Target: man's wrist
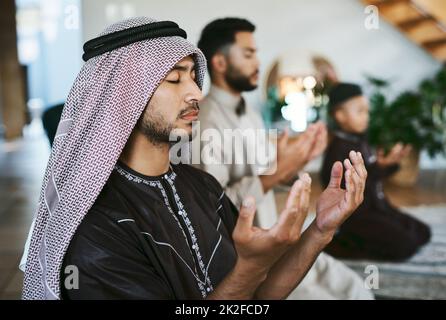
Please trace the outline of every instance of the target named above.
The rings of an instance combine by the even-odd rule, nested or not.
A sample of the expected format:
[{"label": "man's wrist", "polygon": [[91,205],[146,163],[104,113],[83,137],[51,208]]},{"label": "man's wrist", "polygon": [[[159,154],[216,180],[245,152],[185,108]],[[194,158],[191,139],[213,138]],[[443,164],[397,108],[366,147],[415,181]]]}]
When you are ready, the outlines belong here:
[{"label": "man's wrist", "polygon": [[255,298],[255,293],[258,288],[261,284],[267,277],[268,268],[261,268],[257,265],[241,261],[242,260],[238,259],[231,273],[231,280],[236,283],[240,291],[240,295],[243,296],[243,299],[251,299]]},{"label": "man's wrist", "polygon": [[248,300],[255,298],[255,292],[262,282],[266,279],[267,273],[264,269],[250,265],[241,261],[238,259],[234,267],[228,275],[223,280],[215,290],[206,298],[213,300],[236,299]]},{"label": "man's wrist", "polygon": [[264,193],[268,192],[270,190],[276,185],[279,183],[278,178],[277,180],[277,175],[273,174],[271,175],[263,175],[259,176],[263,189]]},{"label": "man's wrist", "polygon": [[268,268],[264,267],[260,267],[256,264],[245,261],[238,259],[234,267],[233,272],[234,275],[243,279],[250,283],[254,283],[258,282],[258,285],[265,280],[268,272]]},{"label": "man's wrist", "polygon": [[310,234],[311,237],[315,243],[319,244],[322,248],[328,245],[332,240],[336,230],[329,230],[331,231],[324,230],[324,231],[319,228],[316,223],[315,219],[310,225],[307,230]]}]

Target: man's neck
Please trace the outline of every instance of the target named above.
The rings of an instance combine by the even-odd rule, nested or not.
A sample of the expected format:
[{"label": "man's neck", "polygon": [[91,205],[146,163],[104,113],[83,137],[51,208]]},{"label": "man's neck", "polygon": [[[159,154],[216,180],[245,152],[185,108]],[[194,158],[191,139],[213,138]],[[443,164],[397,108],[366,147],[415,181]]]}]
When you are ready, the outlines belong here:
[{"label": "man's neck", "polygon": [[137,172],[147,176],[158,176],[167,172],[169,168],[169,148],[168,144],[155,144],[151,142],[142,134],[135,130],[130,137],[119,159],[126,165]]}]

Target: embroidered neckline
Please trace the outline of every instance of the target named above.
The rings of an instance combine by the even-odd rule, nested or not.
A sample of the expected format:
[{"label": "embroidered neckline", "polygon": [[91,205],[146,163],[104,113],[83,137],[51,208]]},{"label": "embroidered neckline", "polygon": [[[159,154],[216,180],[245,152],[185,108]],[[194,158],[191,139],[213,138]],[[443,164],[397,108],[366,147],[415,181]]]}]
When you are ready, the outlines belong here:
[{"label": "embroidered neckline", "polygon": [[119,174],[127,179],[127,180],[139,183],[152,184],[149,182],[154,182],[159,181],[162,179],[169,179],[174,180],[176,177],[176,173],[175,173],[171,164],[169,164],[169,170],[165,173],[161,175],[157,176],[148,176],[141,174],[130,168],[121,162],[117,162],[114,168]]},{"label": "embroidered neckline", "polygon": [[[114,169],[122,176],[128,180],[136,183],[158,188],[162,195],[166,206],[176,222],[184,237],[190,252],[194,266],[194,271],[189,267],[195,278],[203,298],[206,298],[208,294],[214,290],[213,286],[208,273],[209,262],[207,268],[204,263],[202,255],[200,251],[196,234],[193,226],[190,220],[183,204],[177,192],[174,182],[176,175],[171,166],[168,172],[163,175],[159,176],[154,180],[152,176],[150,180],[144,178],[136,172],[132,170],[134,173],[130,172],[120,164],[116,164]],[[166,191],[161,182],[161,180],[167,181],[172,191],[174,198],[174,200],[179,210],[176,215],[170,203]],[[190,244],[183,228],[178,219],[177,215],[182,219],[185,224],[192,243]],[[194,256],[197,258],[199,268],[203,276],[200,278],[195,261]],[[200,279],[204,276],[204,280]]]}]

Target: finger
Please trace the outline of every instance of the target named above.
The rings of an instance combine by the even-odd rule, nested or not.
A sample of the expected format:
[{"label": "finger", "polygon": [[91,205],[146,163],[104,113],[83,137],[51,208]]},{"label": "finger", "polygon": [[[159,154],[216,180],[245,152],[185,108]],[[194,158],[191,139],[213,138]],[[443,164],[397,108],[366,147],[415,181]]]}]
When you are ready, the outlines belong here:
[{"label": "finger", "polygon": [[318,124],[313,124],[309,126],[306,131],[311,135],[314,137],[315,137],[319,134],[320,130],[320,125]]},{"label": "finger", "polygon": [[245,198],[240,209],[239,214],[234,231],[234,237],[236,236],[244,238],[249,236],[251,233],[256,209],[255,198],[251,196],[247,196],[249,197]]},{"label": "finger", "polygon": [[311,182],[312,182],[311,178],[308,173],[304,173],[301,178],[303,182],[303,191],[302,191],[299,203],[299,207],[300,215],[299,223],[295,222],[295,228],[294,232],[300,234],[302,227],[304,221],[308,214],[310,204],[311,186]]},{"label": "finger", "polygon": [[316,134],[317,130],[313,127],[315,126],[311,126],[306,130],[303,132],[299,140],[300,144],[300,148],[303,150],[310,149],[316,139]]},{"label": "finger", "polygon": [[290,231],[290,239],[293,241],[297,241],[300,237],[302,231],[302,227],[307,216],[309,207],[310,200],[311,186],[311,177],[306,173],[302,173],[304,174],[299,174],[299,180],[303,182],[302,191],[298,203],[298,215],[295,222]]},{"label": "finger", "polygon": [[354,183],[352,177],[352,171],[349,169],[347,169],[345,174],[345,178],[346,190],[344,197],[345,203],[345,208],[349,210],[353,209],[354,207],[355,192]]},{"label": "finger", "polygon": [[300,184],[303,183],[299,180],[296,180],[293,184],[289,193],[288,196],[285,207],[288,208],[297,207],[299,200],[298,195],[299,197],[300,189]]},{"label": "finger", "polygon": [[364,165],[364,163],[361,158],[359,152],[351,151],[350,152],[349,156],[352,163],[357,174],[358,174],[361,179],[365,179],[366,175],[366,171]]},{"label": "finger", "polygon": [[295,146],[295,152],[297,152],[299,157],[306,159],[310,158],[311,150],[313,147],[315,139],[315,135],[314,134],[310,134],[306,131],[299,137],[298,141]]},{"label": "finger", "polygon": [[307,127],[306,132],[317,132],[319,128],[319,124],[317,123],[313,123],[311,124]]},{"label": "finger", "polygon": [[387,156],[390,156],[394,154],[398,148],[398,145],[396,144],[394,145],[393,145],[387,153]]},{"label": "finger", "polygon": [[359,162],[359,166],[358,166],[361,172],[360,173],[361,178],[367,178],[367,168],[365,167],[365,163],[361,152],[356,152],[356,154],[358,157]]},{"label": "finger", "polygon": [[323,132],[328,133],[328,129],[326,124],[324,122],[320,121],[319,121],[321,125],[321,128]]},{"label": "finger", "polygon": [[308,139],[310,139],[315,140],[319,132],[319,126],[316,124],[312,124],[307,127],[307,128],[304,132],[304,136]]},{"label": "finger", "polygon": [[291,206],[287,206],[281,213],[278,221],[271,230],[272,233],[279,238],[288,237],[295,222],[298,217],[298,207],[297,202],[300,198],[301,193],[303,189],[303,185],[302,181],[298,180],[292,185],[294,190],[290,191],[289,197],[295,197],[296,201],[293,199],[292,203],[297,205]]},{"label": "finger", "polygon": [[355,188],[354,195],[354,199],[356,204],[359,204],[362,200],[361,198],[363,187],[362,179],[360,177],[355,168],[352,164],[348,159],[345,160],[348,169],[351,170],[351,175],[354,185],[354,190]]},{"label": "finger", "polygon": [[327,139],[328,135],[328,130],[326,125],[322,123],[321,130],[320,132],[322,137],[326,139]]},{"label": "finger", "polygon": [[282,211],[279,218],[278,222],[268,231],[271,237],[281,244],[287,244],[295,240],[297,235],[292,235],[293,226],[294,226],[299,215],[298,207],[290,207],[292,208],[287,208]]},{"label": "finger", "polygon": [[412,149],[412,146],[409,144],[407,145],[406,145],[403,152],[406,157],[411,151]]},{"label": "finger", "polygon": [[318,133],[323,133],[327,131],[327,128],[324,122],[320,121],[320,120],[315,123],[316,127],[317,125]]},{"label": "finger", "polygon": [[398,155],[403,149],[403,147],[402,143],[397,143],[392,150],[394,155]]},{"label": "finger", "polygon": [[314,150],[318,148],[318,141],[319,143],[318,137],[319,139],[319,134],[316,132],[313,133],[308,139],[308,147],[306,155],[306,158],[310,158],[312,152],[313,154]]},{"label": "finger", "polygon": [[321,137],[319,133],[318,133],[314,140],[308,155],[307,159],[310,160],[314,159],[315,158],[321,154],[325,148],[325,143],[323,137]]},{"label": "finger", "polygon": [[330,181],[329,182],[328,187],[335,188],[340,188],[343,174],[343,167],[341,162],[340,161],[336,161],[333,165],[331,171]]},{"label": "finger", "polygon": [[364,159],[363,161],[362,155],[359,151],[358,153],[357,152],[358,156],[360,159],[361,164],[360,166],[362,173],[361,172],[362,186],[362,190],[360,191],[363,198],[363,196],[365,190],[366,182],[368,174],[367,170],[365,166]]},{"label": "finger", "polygon": [[394,157],[394,161],[397,162],[402,161],[400,160],[404,157],[405,149],[405,148],[403,144],[400,144],[400,146],[397,150],[397,152],[396,152]]},{"label": "finger", "polygon": [[400,144],[399,153],[401,154],[405,151],[406,147],[403,143]]},{"label": "finger", "polygon": [[306,216],[307,213],[309,208],[309,204],[311,189],[311,182],[312,182],[311,178],[309,174],[305,172],[298,175],[303,184],[303,186],[301,194],[298,205],[299,205],[299,210]]},{"label": "finger", "polygon": [[318,143],[321,145],[325,145],[327,141],[328,137],[328,133],[324,126],[318,133],[317,138]]}]

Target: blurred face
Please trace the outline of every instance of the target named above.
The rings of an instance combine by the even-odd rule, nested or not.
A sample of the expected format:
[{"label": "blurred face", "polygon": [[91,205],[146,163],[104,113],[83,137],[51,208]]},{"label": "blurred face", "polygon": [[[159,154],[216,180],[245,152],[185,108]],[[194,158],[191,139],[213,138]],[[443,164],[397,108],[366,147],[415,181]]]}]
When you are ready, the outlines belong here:
[{"label": "blurred face", "polygon": [[202,94],[195,80],[195,67],[193,59],[190,56],[183,59],[176,64],[156,90],[149,102],[141,118],[138,123],[138,128],[153,144],[160,144],[173,143],[169,140],[170,135],[183,136],[187,135],[190,138],[192,134],[192,122],[197,120],[199,111],[198,101],[202,99]]},{"label": "blurred face", "polygon": [[258,85],[259,62],[256,54],[257,50],[253,34],[252,32],[237,32],[235,35],[235,42],[230,47],[227,56],[227,68],[224,76],[226,81],[231,88],[239,92],[255,90]]},{"label": "blurred face", "polygon": [[350,99],[343,103],[335,112],[335,117],[336,121],[344,131],[355,133],[359,134],[365,132],[368,126],[369,116],[369,104],[368,99],[364,96],[359,96]]}]

